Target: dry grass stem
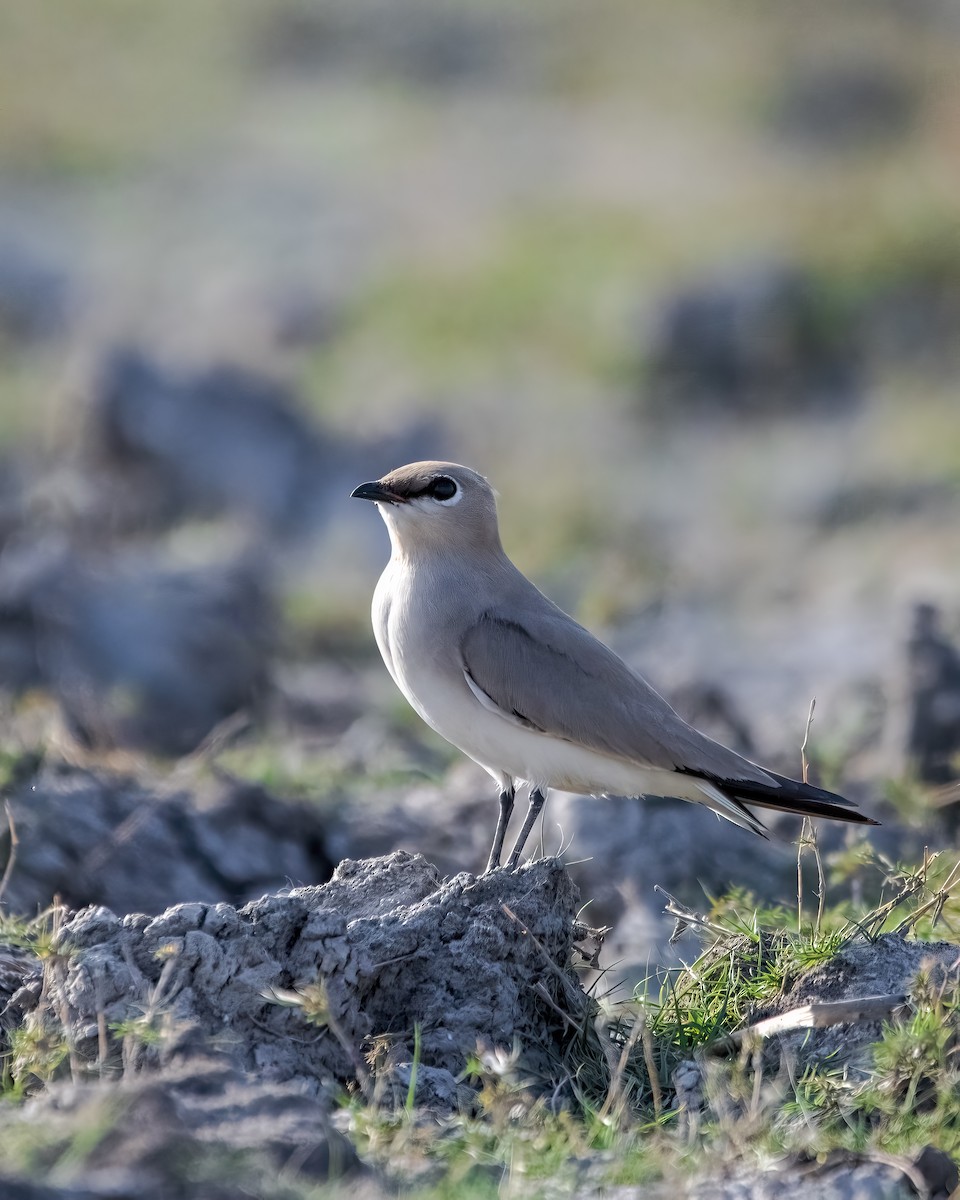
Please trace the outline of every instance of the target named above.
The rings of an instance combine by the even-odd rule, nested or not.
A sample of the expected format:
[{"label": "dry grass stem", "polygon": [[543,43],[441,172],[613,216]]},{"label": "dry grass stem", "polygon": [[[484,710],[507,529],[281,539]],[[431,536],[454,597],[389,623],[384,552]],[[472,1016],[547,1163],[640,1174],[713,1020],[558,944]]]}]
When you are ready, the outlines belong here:
[{"label": "dry grass stem", "polygon": [[7,819],[10,841],[10,849],[8,857],[0,882],[0,900],[1,902],[7,888],[16,862],[18,838],[14,821],[9,801],[5,800],[4,807]]}]

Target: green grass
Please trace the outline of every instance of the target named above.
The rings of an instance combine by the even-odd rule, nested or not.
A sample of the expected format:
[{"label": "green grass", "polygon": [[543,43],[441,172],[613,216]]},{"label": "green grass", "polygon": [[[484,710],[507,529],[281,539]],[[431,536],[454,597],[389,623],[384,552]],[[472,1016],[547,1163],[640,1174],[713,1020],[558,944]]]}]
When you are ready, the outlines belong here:
[{"label": "green grass", "polygon": [[[424,724],[401,698],[392,698],[386,713],[390,730],[402,735],[395,745],[387,740],[380,764],[362,769],[352,762],[340,760],[325,744],[314,748],[276,726],[267,727],[216,753],[215,768],[244,780],[259,784],[277,796],[308,801],[323,809],[332,809],[342,805],[348,796],[352,802],[375,802],[380,794],[417,779],[439,783],[457,753]],[[408,740],[415,751],[408,754],[401,744]]]},{"label": "green grass", "polygon": [[[827,329],[845,338],[869,298],[907,283],[954,289],[960,279],[954,160],[948,155],[958,84],[950,38],[894,12],[844,12],[824,2],[778,10],[693,0],[665,6],[605,0],[594,10],[566,4],[543,20],[555,42],[546,81],[515,97],[523,120],[549,95],[569,140],[539,187],[527,173],[497,184],[504,148],[465,104],[459,126],[433,91],[387,79],[288,87],[251,70],[262,13],[250,0],[137,6],[123,0],[8,5],[0,23],[0,164],[11,177],[72,187],[127,178],[191,181],[198,162],[249,153],[283,178],[291,163],[311,162],[336,185],[388,194],[396,179],[445,183],[457,204],[458,183],[437,168],[462,133],[494,169],[462,214],[425,188],[413,221],[409,196],[376,212],[411,235],[412,251],[377,262],[330,343],[312,353],[301,372],[318,410],[350,428],[395,429],[399,414],[440,414],[504,492],[504,538],[549,592],[595,625],[637,610],[676,568],[671,544],[643,515],[660,492],[679,504],[693,477],[660,468],[657,448],[644,457],[634,403],[641,379],[640,306],[740,255],[787,255],[812,271]],[[750,1054],[717,1060],[708,1049],[849,941],[899,927],[925,938],[960,929],[949,854],[912,867],[879,860],[858,844],[824,863],[829,902],[765,907],[743,891],[712,899],[701,918],[702,951],[685,969],[657,975],[633,1001],[582,1012],[556,1066],[560,1099],[545,1098],[510,1054],[463,1064],[479,1085],[479,1111],[436,1122],[411,1107],[388,1113],[353,1094],[343,1105],[356,1144],[406,1191],[433,1198],[527,1195],[600,1178],[621,1186],[796,1149],[941,1146],[958,1154],[958,995],[918,982],[907,1018],[888,1024],[864,1078],[852,1079],[828,1063],[794,1078]],[[935,530],[836,533],[785,564],[774,558],[784,519],[777,484],[794,460],[771,429],[745,429],[690,460],[717,473],[702,507],[731,514],[717,531],[738,590],[754,573],[734,534],[754,533],[786,594],[795,579],[837,578],[840,564],[867,580],[872,554],[878,592],[913,574],[924,539],[939,574],[948,568]],[[865,49],[899,54],[930,90],[918,129],[892,152],[850,153],[828,167],[776,146],[765,123],[786,67],[823,52]],[[960,429],[952,383],[915,379],[887,371],[858,422],[843,467],[844,479],[960,478]],[[362,778],[325,751],[269,732],[223,750],[218,764],[277,793],[335,806],[345,794],[372,799],[411,769],[394,758]],[[0,446],[61,437],[60,358],[9,348],[0,377]],[[364,578],[361,603],[312,582],[284,602],[294,650],[372,653]],[[101,1069],[72,1059],[53,1012],[43,1006],[3,1042],[2,1096],[16,1103],[49,1080]],[[82,1161],[97,1131],[34,1137],[34,1149],[0,1146],[0,1163],[44,1170]],[[0,940],[59,970],[55,921],[2,918]],[[672,1071],[687,1058],[703,1068],[706,1106],[694,1124],[672,1109]],[[161,1013],[135,1012],[106,1032],[132,1056],[167,1037]],[[910,781],[890,783],[887,798],[918,826],[929,816],[930,798]],[[821,747],[817,765],[828,784],[848,760],[854,728]],[[400,700],[389,724],[413,734],[415,718]],[[430,742],[422,761],[443,765],[447,751]],[[0,783],[14,778],[16,758],[0,757]],[[813,468],[822,432],[815,430],[806,452]],[[708,581],[723,566],[705,558]]]},{"label": "green grass", "polygon": [[[808,970],[828,961],[847,944],[892,930],[936,936],[933,920],[954,907],[955,863],[932,855],[917,867],[897,866],[862,851],[827,865],[841,893],[856,873],[872,872],[875,903],[855,905],[848,895],[829,905],[762,907],[744,891],[717,898],[706,914],[686,913],[705,941],[703,952],[687,967],[654,977],[629,1005],[597,1006],[570,1039],[557,1073],[566,1086],[545,1096],[524,1072],[522,1050],[479,1055],[468,1063],[464,1074],[479,1085],[478,1111],[438,1123],[418,1121],[412,1112],[380,1113],[354,1100],[348,1105],[351,1132],[362,1153],[390,1173],[400,1193],[435,1197],[564,1194],[584,1185],[631,1186],[736,1164],[750,1165],[801,1152],[820,1157],[834,1149],[911,1154],[928,1144],[954,1154],[960,1150],[960,1069],[955,1060],[960,1038],[960,989],[956,981],[937,987],[922,972],[912,990],[907,1016],[885,1024],[880,1041],[867,1051],[862,1072],[846,1072],[829,1060],[796,1073],[746,1040],[740,1053],[720,1058],[713,1049]],[[673,1071],[683,1062],[693,1062],[702,1075],[704,1110],[695,1114],[671,1109]]]},{"label": "green grass", "polygon": [[[764,907],[744,890],[717,897],[702,914],[670,902],[669,911],[698,932],[703,950],[686,967],[658,973],[626,1004],[590,999],[568,1013],[570,1030],[552,1068],[552,1081],[531,1077],[522,1049],[480,1051],[464,1064],[463,1079],[476,1087],[475,1108],[440,1119],[416,1109],[413,1078],[400,1093],[386,1081],[392,1068],[374,1044],[358,1067],[357,1085],[343,1094],[339,1123],[365,1159],[382,1171],[397,1194],[434,1198],[561,1195],[592,1187],[632,1186],[802,1153],[816,1157],[834,1150],[912,1154],[927,1144],[960,1155],[960,984],[920,971],[904,1014],[888,1021],[856,1072],[826,1059],[797,1071],[748,1036],[731,1050],[729,1039],[804,974],[858,939],[874,939],[888,931],[934,937],[959,909],[954,893],[960,868],[950,855],[929,855],[919,866],[894,865],[862,847],[821,863],[822,879],[830,898]],[[57,1014],[42,1003],[20,1027],[8,1032],[4,1055],[4,1096],[14,1103],[55,1077],[102,1075],[107,1063],[81,1062],[65,1041]],[[50,1130],[30,1148],[19,1135],[0,1149],[0,1168],[45,1172],[53,1164],[68,1178],[109,1128],[109,1113],[87,1128]],[[171,1035],[162,980],[146,1007],[107,1027],[113,1067],[121,1056],[125,1070]],[[50,971],[62,969],[53,916],[38,922],[5,921],[0,935],[9,945],[30,948]],[[301,1009],[305,1024],[327,1028],[331,1018],[323,989],[306,984],[265,998]],[[674,1077],[682,1063],[698,1077],[704,1105],[691,1112],[675,1106]],[[279,1194],[302,1200],[321,1194],[309,1182],[290,1177]],[[592,989],[596,997],[605,989],[602,975]],[[255,1195],[272,1195],[265,1180]],[[808,838],[804,853],[819,854]]]}]

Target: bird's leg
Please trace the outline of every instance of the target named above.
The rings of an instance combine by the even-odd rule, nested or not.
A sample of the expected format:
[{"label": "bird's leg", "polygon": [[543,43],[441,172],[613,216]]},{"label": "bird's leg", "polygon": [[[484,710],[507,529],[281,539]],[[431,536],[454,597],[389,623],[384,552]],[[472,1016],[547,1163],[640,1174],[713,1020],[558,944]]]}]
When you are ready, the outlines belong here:
[{"label": "bird's leg", "polygon": [[543,807],[545,800],[545,794],[536,786],[530,793],[528,810],[525,816],[523,825],[509,858],[506,870],[511,871],[516,868],[525,844],[534,825]]},{"label": "bird's leg", "polygon": [[507,827],[514,807],[515,790],[512,783],[505,786],[499,796],[500,811],[494,840],[487,865],[484,874],[489,874],[500,866],[500,860]]}]

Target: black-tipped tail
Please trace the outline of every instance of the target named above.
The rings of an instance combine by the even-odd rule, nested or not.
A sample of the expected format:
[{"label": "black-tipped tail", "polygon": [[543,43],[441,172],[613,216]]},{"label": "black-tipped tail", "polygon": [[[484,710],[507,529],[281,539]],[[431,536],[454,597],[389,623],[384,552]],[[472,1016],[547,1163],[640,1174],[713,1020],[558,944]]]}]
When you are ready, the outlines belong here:
[{"label": "black-tipped tail", "polygon": [[877,821],[858,811],[852,801],[823,789],[781,776],[763,768],[780,786],[763,785],[740,781],[716,781],[717,785],[727,794],[744,804],[805,816],[818,817],[869,825],[879,825]]},{"label": "black-tipped tail", "polygon": [[759,821],[750,811],[754,806],[804,816],[825,818],[867,825],[879,825],[877,821],[858,811],[852,801],[832,792],[779,775],[763,767],[766,774],[776,781],[776,785],[768,785],[745,781],[707,776],[710,782],[740,809],[746,808],[747,815],[762,828]]}]

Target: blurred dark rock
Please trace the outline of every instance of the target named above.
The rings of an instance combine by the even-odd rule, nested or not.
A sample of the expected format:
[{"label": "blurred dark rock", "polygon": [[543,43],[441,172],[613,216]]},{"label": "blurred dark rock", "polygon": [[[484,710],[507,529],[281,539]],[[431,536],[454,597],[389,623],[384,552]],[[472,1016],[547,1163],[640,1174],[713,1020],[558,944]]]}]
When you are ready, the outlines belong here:
[{"label": "blurred dark rock", "polygon": [[270,551],[320,528],[335,505],[344,503],[358,479],[371,478],[402,462],[440,455],[446,438],[435,422],[425,421],[365,439],[328,435],[301,410],[293,390],[270,376],[232,365],[216,365],[192,371],[177,370],[136,349],[125,348],[108,356],[93,384],[87,423],[83,481],[92,498],[80,505],[71,529],[73,535],[94,541],[169,527],[189,518],[239,517]]},{"label": "blurred dark rock", "polygon": [[253,53],[255,62],[263,69],[293,73],[348,71],[378,78],[390,76],[423,85],[447,87],[467,83],[499,82],[518,75],[517,50],[530,40],[521,36],[527,29],[510,10],[484,10],[426,0],[408,0],[401,9],[385,0],[349,0],[317,6],[301,2],[274,7],[257,33]]},{"label": "blurred dark rock", "polygon": [[693,682],[675,690],[669,696],[670,702],[683,719],[706,735],[748,757],[754,756],[756,750],[754,740],[748,723],[733,697],[721,684],[714,682]]},{"label": "blurred dark rock", "polygon": [[907,739],[907,753],[920,779],[928,783],[942,784],[960,776],[956,759],[960,749],[960,652],[942,632],[940,611],[932,604],[918,604],[914,611],[913,627],[907,647],[910,715]]},{"label": "blurred dark rock", "polygon": [[[480,1043],[492,1048],[522,1047],[521,1069],[549,1081],[562,1068],[558,1051],[566,1031],[552,1004],[584,1016],[589,1005],[569,964],[578,894],[555,859],[481,878],[463,875],[444,882],[422,857],[397,853],[381,859],[341,863],[329,884],[267,896],[239,910],[228,905],[180,904],[157,917],[129,916],[122,921],[105,909],[84,909],[64,923],[58,935],[65,969],[49,980],[43,1003],[50,1011],[28,1013],[28,1023],[61,1013],[79,1061],[94,1065],[104,1049],[96,1028],[101,1013],[110,1029],[141,1014],[160,989],[171,1036],[126,1047],[141,1071],[164,1071],[207,1042],[221,1047],[236,1070],[265,1081],[298,1084],[315,1096],[338,1084],[366,1087],[374,1070],[385,1100],[405,1103],[416,1027],[420,1027],[417,1105],[449,1109],[451,1100],[467,1102],[472,1092],[456,1080]],[[367,1051],[379,1045],[379,1061],[373,1067]]]},{"label": "blurred dark rock", "polygon": [[330,302],[325,302],[306,288],[292,285],[272,297],[269,307],[274,334],[278,344],[287,348],[313,347],[329,341],[338,327],[338,318]]},{"label": "blurred dark rock", "polygon": [[140,748],[174,756],[190,752],[222,721],[238,712],[255,710],[267,692],[275,616],[264,569],[250,558],[192,569],[171,569],[135,552],[101,559],[83,558],[51,539],[31,545],[8,546],[0,559],[0,660],[6,672],[0,685],[13,692],[40,683],[56,694],[71,732],[87,746]]},{"label": "blurred dark rock", "polygon": [[738,416],[830,414],[850,409],[860,398],[858,361],[851,328],[846,328],[816,280],[799,268],[784,263],[762,262],[692,285],[664,299],[648,345],[645,390],[648,411],[663,418],[681,418],[694,413]]},{"label": "blurred dark rock", "polygon": [[814,519],[822,530],[830,532],[846,527],[876,520],[907,518],[948,509],[960,500],[960,487],[952,480],[923,480],[907,482],[873,481],[842,487],[818,501]]},{"label": "blurred dark rock", "polygon": [[933,1200],[939,1200],[941,1196],[946,1200],[955,1193],[960,1183],[960,1171],[952,1157],[933,1145],[928,1145],[918,1152],[914,1160],[913,1166],[928,1189]]},{"label": "blurred dark rock", "polygon": [[[57,1176],[70,1175],[70,1187],[49,1193],[58,1200],[68,1200],[75,1195],[143,1200],[234,1200],[262,1192],[248,1190],[253,1180],[263,1181],[283,1170],[289,1182],[319,1185],[361,1172],[357,1156],[347,1139],[331,1126],[327,1105],[294,1085],[268,1082],[237,1071],[224,1056],[198,1055],[173,1065],[160,1075],[134,1076],[113,1083],[55,1084],[18,1111],[11,1106],[0,1118],[3,1133],[25,1136],[42,1123],[44,1148],[34,1169],[37,1175],[60,1161]],[[65,1172],[61,1156],[71,1146],[84,1148],[71,1156],[70,1170]],[[3,1190],[4,1197],[20,1193]]]},{"label": "blurred dark rock", "polygon": [[[157,789],[112,772],[51,765],[29,773],[10,789],[10,804],[18,838],[15,867],[3,900],[8,910],[31,916],[49,905],[58,894],[68,906],[104,905],[123,915],[130,912],[158,913],[180,900],[241,903],[289,883],[317,883],[328,879],[333,867],[327,853],[323,818],[314,807],[279,800],[258,786],[221,776],[198,793],[182,788]],[[9,852],[9,838],[3,834],[2,858]]]},{"label": "blurred dark rock", "polygon": [[[497,799],[488,777],[480,778],[473,765],[457,763],[440,782],[409,782],[392,789],[380,788],[373,803],[355,799],[331,814],[328,845],[334,858],[365,858],[387,854],[396,850],[424,854],[444,875],[484,869],[496,825]],[[365,742],[369,736],[381,744],[388,736],[382,724],[369,729],[358,729]],[[375,763],[373,746],[359,745],[356,762]]]},{"label": "blurred dark rock", "polygon": [[0,1179],[0,1192],[6,1200],[134,1200],[134,1194],[116,1190],[112,1191],[92,1190],[88,1187],[59,1184],[42,1184],[24,1178],[2,1175]]},{"label": "blurred dark rock", "polygon": [[[869,1157],[835,1152],[826,1156],[825,1162],[799,1163],[794,1159],[783,1158],[764,1170],[740,1166],[729,1168],[724,1175],[699,1175],[669,1194],[682,1200],[699,1200],[708,1196],[712,1200],[917,1200],[917,1193],[904,1171],[896,1164],[876,1161]],[[604,1200],[627,1200],[610,1192]]]},{"label": "blurred dark rock", "polygon": [[63,273],[23,245],[0,241],[0,337],[12,343],[39,341],[62,333],[67,324],[70,304],[68,281]]},{"label": "blurred dark rock", "polygon": [[796,69],[784,81],[774,110],[773,125],[779,134],[801,144],[831,151],[849,151],[861,146],[873,146],[891,141],[907,133],[913,125],[920,105],[920,95],[917,87],[897,66],[861,57],[810,64]]},{"label": "blurred dark rock", "polygon": [[303,531],[317,520],[323,482],[333,467],[333,458],[314,428],[298,410],[290,389],[268,377],[233,366],[217,366],[194,373],[176,372],[134,349],[117,350],[106,362],[96,387],[90,418],[89,435],[96,462],[121,474],[120,483],[153,497],[161,523],[174,514],[216,515],[227,511],[245,516],[263,531],[284,535]]},{"label": "blurred dark rock", "polygon": [[32,491],[42,474],[43,466],[39,457],[21,444],[0,454],[0,552],[8,541],[23,529],[31,521]]},{"label": "blurred dark rock", "polygon": [[[927,1178],[908,1157],[890,1156],[890,1161],[877,1161],[875,1154],[834,1150],[814,1158],[784,1152],[766,1156],[761,1166],[731,1155],[728,1161],[713,1161],[708,1153],[702,1168],[693,1174],[634,1184],[611,1184],[601,1170],[592,1170],[589,1162],[576,1190],[577,1200],[919,1200],[913,1181]],[[932,1191],[920,1194],[924,1200],[949,1200],[948,1194]],[[697,1076],[697,1065],[691,1061],[682,1066]]]}]

